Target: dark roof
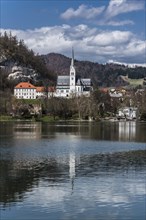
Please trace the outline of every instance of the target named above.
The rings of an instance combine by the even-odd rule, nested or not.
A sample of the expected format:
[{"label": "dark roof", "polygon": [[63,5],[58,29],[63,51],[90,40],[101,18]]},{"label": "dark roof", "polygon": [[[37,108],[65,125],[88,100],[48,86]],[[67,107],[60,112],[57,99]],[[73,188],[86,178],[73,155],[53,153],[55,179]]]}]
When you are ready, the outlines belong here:
[{"label": "dark roof", "polygon": [[91,79],[86,79],[80,78],[82,79],[78,79],[77,84],[78,85],[87,86],[91,86]]},{"label": "dark roof", "polygon": [[58,76],[57,83],[57,85],[69,85],[70,83],[70,76]]}]

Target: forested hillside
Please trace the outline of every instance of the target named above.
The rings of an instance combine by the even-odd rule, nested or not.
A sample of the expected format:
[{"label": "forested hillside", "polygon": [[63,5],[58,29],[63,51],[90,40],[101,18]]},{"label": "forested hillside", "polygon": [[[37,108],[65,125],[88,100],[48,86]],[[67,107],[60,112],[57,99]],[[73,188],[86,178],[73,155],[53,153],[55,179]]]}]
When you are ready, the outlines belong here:
[{"label": "forested hillside", "polygon": [[[146,68],[142,67],[129,68],[128,66],[115,64],[104,64],[106,65],[91,62],[89,61],[79,61],[75,60],[75,62],[77,77],[80,77],[91,78],[94,85],[99,86],[116,86],[116,80],[119,75],[123,75],[124,76],[128,75],[129,78],[134,79],[138,79],[146,77]],[[64,75],[69,74],[69,70],[71,61],[71,59],[63,55],[54,53],[50,53],[50,54],[41,56],[45,62],[48,69],[53,71],[57,74],[59,74]]]},{"label": "forested hillside", "polygon": [[6,32],[2,35],[1,33],[0,38],[0,76],[1,80],[0,87],[1,90],[6,90],[4,89],[13,87],[14,85],[20,81],[28,81],[28,80],[34,83],[41,84],[46,81],[47,78],[49,82],[54,82],[55,78],[53,73],[46,68],[46,66],[43,61],[39,55],[34,54],[33,50],[30,50],[25,44],[23,40],[18,41],[16,36],[12,36],[11,33],[7,34]]}]

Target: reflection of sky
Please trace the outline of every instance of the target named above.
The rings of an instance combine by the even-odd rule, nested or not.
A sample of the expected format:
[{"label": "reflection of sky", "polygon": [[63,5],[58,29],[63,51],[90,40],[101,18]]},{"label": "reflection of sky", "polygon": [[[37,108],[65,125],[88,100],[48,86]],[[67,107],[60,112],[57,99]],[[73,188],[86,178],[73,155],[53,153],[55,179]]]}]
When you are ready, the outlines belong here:
[{"label": "reflection of sky", "polygon": [[[90,219],[88,217],[93,215],[95,220],[97,216],[101,219],[128,219],[133,220],[136,214],[143,217],[137,219],[145,220],[145,201],[146,197],[145,180],[145,171],[141,169],[139,170],[132,167],[123,168],[120,172],[115,172],[112,170],[100,170],[96,174],[92,173],[96,167],[95,162],[96,158],[92,160],[93,155],[86,155],[87,159],[84,169],[88,172],[89,165],[88,162],[92,161],[93,165],[92,169],[90,171],[89,175],[78,175],[76,168],[80,162],[83,162],[78,154],[74,153],[73,148],[68,155],[60,157],[55,157],[57,163],[60,168],[57,172],[57,177],[58,181],[53,180],[47,173],[46,168],[44,177],[40,174],[39,178],[36,184],[33,184],[32,188],[25,192],[23,202],[17,202],[17,208],[14,215],[14,207],[11,206],[11,208],[8,212],[12,212],[12,216],[15,216],[17,212],[20,215],[31,212],[32,216],[34,212],[37,218],[37,214],[44,213],[48,216],[48,219],[62,220],[67,219]],[[33,161],[28,162],[28,168],[32,166],[33,168]],[[64,164],[68,165],[65,169],[61,169]],[[44,165],[43,161],[37,160],[40,164]],[[140,210],[136,211],[135,207],[140,207]],[[38,162],[34,159],[34,165]],[[49,166],[48,167],[48,174],[50,173]],[[59,215],[55,218],[56,212]],[[129,217],[131,212],[133,217]],[[93,176],[90,176],[91,172]]]},{"label": "reflection of sky", "polygon": [[[84,177],[84,178],[75,179],[75,184],[73,194],[71,194],[71,189],[70,182],[62,185],[61,184],[52,186],[53,185],[49,186],[49,183],[45,183],[41,181],[38,188],[34,188],[32,192],[26,194],[26,199],[23,205],[27,204],[28,205],[35,209],[35,208],[40,207],[48,212],[53,212],[55,209],[57,212],[61,211],[67,214],[71,208],[74,214],[81,213],[91,209],[95,209],[99,210],[102,208],[110,206],[111,211],[118,207],[125,209],[131,209],[134,203],[138,203],[138,199],[141,199],[143,203],[146,195],[145,183],[140,180],[133,178],[128,179],[127,177],[123,178],[124,177],[119,175],[114,178],[108,177],[107,176],[98,178],[88,178]],[[145,211],[141,209],[142,213]]]},{"label": "reflection of sky", "polygon": [[[96,172],[97,166],[95,154],[121,152],[133,150],[146,149],[146,143],[114,141],[103,141],[90,138],[84,139],[74,133],[56,132],[54,138],[46,138],[42,137],[38,139],[33,136],[35,138],[25,138],[20,139],[14,138],[1,142],[1,159],[11,159],[13,164],[13,169],[18,169],[18,175],[22,168],[32,169],[39,164],[45,167],[45,162],[48,170],[51,164],[51,161],[55,161],[55,164],[58,169],[58,173],[54,175],[57,180],[50,180],[46,170],[44,170],[38,175],[37,179],[31,179],[34,183],[29,191],[25,192],[23,202],[17,202],[17,212],[28,212],[28,208],[31,212],[41,212],[54,213],[59,212],[63,213],[63,216],[55,219],[80,219],[82,218],[75,218],[75,215],[90,212],[90,215],[86,215],[81,219],[86,219],[90,216],[94,219],[98,216],[102,219],[123,219],[116,216],[120,213],[119,209],[126,212],[121,214],[121,216],[126,215],[127,211],[130,210],[129,212],[135,214],[137,208],[141,205],[139,212],[144,217],[146,192],[145,187],[145,172],[141,170],[140,166],[138,167],[140,170],[134,170],[134,167],[121,168],[120,173],[116,166],[115,170],[102,169]],[[129,138],[129,131],[130,127],[125,128],[122,123],[119,123],[119,135],[121,135],[121,139],[127,133],[126,138]],[[135,133],[134,126],[132,126],[131,133],[134,137]],[[25,126],[24,126],[22,130],[22,137],[26,128]],[[86,162],[81,168],[78,164]],[[34,135],[36,132],[35,127],[30,129],[34,130]],[[81,169],[86,169],[84,174]],[[109,167],[112,167],[112,163],[109,163]],[[14,210],[12,205],[10,211]],[[104,218],[107,213],[108,218]],[[136,218],[143,220],[145,218]],[[38,129],[38,133],[42,130]],[[60,182],[60,178],[64,178]],[[130,217],[130,220],[135,218]]]}]

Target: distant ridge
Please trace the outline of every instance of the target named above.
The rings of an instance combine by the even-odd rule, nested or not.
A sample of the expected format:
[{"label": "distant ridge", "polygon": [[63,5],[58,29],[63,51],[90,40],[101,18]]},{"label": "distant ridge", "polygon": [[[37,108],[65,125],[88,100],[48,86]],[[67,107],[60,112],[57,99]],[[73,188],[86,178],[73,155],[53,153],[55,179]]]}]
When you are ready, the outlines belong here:
[{"label": "distant ridge", "polygon": [[[102,64],[96,63],[89,61],[79,61],[75,59],[75,64],[77,75],[77,77],[90,78],[95,86],[117,86],[117,79],[119,75],[126,76],[126,75],[130,78],[134,79],[138,79],[146,77],[146,67],[135,66],[135,68],[132,68],[123,64],[119,63],[112,63]],[[41,57],[45,63],[49,72],[50,70],[54,72],[55,72],[56,76],[59,75],[64,75],[69,74],[69,69],[71,60],[72,59],[61,54],[55,53],[50,53],[46,55],[41,55]],[[124,85],[123,83],[122,86]]]}]

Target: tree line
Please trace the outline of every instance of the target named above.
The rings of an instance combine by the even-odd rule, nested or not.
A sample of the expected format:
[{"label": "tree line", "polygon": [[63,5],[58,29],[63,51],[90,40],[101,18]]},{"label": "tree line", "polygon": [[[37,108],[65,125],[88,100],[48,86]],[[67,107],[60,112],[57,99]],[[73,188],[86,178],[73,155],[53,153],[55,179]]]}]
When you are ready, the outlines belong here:
[{"label": "tree line", "polygon": [[[110,97],[109,93],[105,93],[97,89],[91,93],[90,97],[81,96],[79,97],[73,97],[68,99],[66,98],[62,98],[52,97],[48,99],[26,100],[22,99],[22,100],[17,99],[13,96],[9,97],[6,92],[0,101],[0,114],[4,114],[8,115],[13,114],[15,118],[15,116],[27,118],[31,118],[32,116],[38,119],[43,116],[51,116],[55,120],[59,118],[64,120],[71,119],[88,119],[98,120],[102,118],[109,117],[114,117],[117,113],[119,108],[124,107],[138,107],[140,115],[146,115],[146,90],[142,93],[136,93],[134,90],[130,91],[130,94],[119,99]],[[34,110],[34,106],[41,106],[41,111],[37,111],[36,114]]]}]

